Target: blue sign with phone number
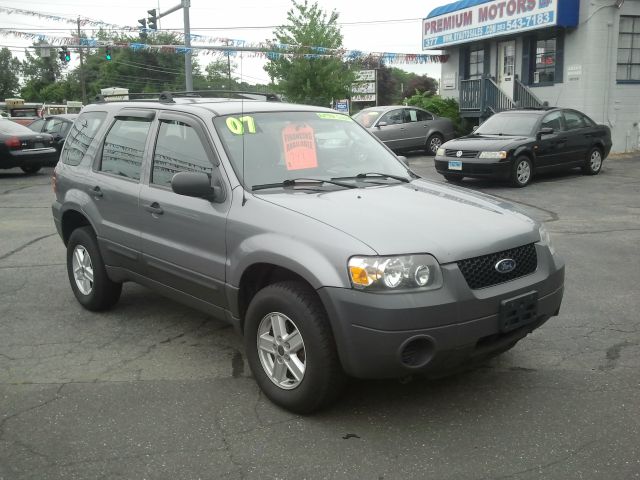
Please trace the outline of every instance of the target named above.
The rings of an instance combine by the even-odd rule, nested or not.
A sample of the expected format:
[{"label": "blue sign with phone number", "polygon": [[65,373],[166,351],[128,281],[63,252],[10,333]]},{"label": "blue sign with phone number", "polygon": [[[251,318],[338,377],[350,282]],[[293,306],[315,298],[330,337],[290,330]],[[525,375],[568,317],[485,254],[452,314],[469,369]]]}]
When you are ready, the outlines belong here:
[{"label": "blue sign with phone number", "polygon": [[511,20],[507,20],[491,24],[430,38],[424,39],[423,44],[423,48],[432,48],[438,46],[463,42],[479,38],[496,36],[501,34],[545,26],[554,25],[555,21],[554,12],[552,11],[532,15]]}]

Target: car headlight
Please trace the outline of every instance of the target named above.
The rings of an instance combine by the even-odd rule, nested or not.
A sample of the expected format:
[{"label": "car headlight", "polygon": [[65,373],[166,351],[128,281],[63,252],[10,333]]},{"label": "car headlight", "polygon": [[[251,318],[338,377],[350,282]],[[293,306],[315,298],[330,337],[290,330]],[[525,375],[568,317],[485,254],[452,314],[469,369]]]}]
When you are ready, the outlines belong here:
[{"label": "car headlight", "polygon": [[444,156],[445,154],[445,149],[443,147],[439,147],[437,150],[436,155],[439,156]]},{"label": "car headlight", "polygon": [[348,264],[348,269],[351,282],[354,288],[360,289],[385,291],[413,289],[430,290],[442,287],[442,275],[440,267],[437,261],[433,256],[426,254],[418,254],[416,255],[394,256],[379,257],[375,256],[356,256],[349,259]]},{"label": "car headlight", "polygon": [[484,151],[480,153],[479,158],[504,159],[507,158],[507,152],[505,151]]},{"label": "car headlight", "polygon": [[540,226],[539,230],[540,240],[540,244],[547,246],[552,254],[555,254],[555,248],[552,242],[551,236],[544,226]]}]

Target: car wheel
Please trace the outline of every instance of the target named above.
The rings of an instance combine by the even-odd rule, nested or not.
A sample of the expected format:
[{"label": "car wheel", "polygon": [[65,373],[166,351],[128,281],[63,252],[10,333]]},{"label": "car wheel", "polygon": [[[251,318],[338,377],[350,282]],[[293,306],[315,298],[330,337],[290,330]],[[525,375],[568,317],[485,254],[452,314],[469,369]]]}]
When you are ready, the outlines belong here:
[{"label": "car wheel", "polygon": [[40,166],[22,166],[24,167],[20,167],[23,171],[24,173],[29,174],[34,174],[38,172],[42,167]]},{"label": "car wheel", "polygon": [[438,148],[440,148],[444,140],[441,134],[433,134],[428,137],[426,144],[426,150],[427,154],[433,155],[435,156],[437,152]]},{"label": "car wheel", "polygon": [[82,227],[73,231],[67,245],[67,270],[73,292],[80,304],[89,310],[100,311],[108,309],[117,303],[121,293],[122,284],[110,280],[106,272],[102,258],[100,254],[95,235],[91,227]]},{"label": "car wheel", "polygon": [[531,161],[528,157],[524,156],[519,156],[515,161],[513,165],[511,177],[511,182],[513,186],[518,187],[523,187],[527,186],[530,182],[533,174],[533,170]]},{"label": "car wheel", "polygon": [[334,340],[325,311],[316,293],[302,282],[286,281],[269,285],[258,292],[251,301],[247,311],[244,333],[247,358],[256,381],[267,397],[277,405],[296,413],[310,413],[328,405],[338,397],[345,383],[346,377],[341,367]]},{"label": "car wheel", "polygon": [[445,174],[444,177],[446,181],[453,183],[461,183],[464,177],[462,176],[457,175],[453,175]]},{"label": "car wheel", "polygon": [[600,171],[602,167],[603,159],[602,152],[599,148],[595,147],[589,151],[585,161],[585,164],[582,168],[583,173],[589,175],[597,175]]}]

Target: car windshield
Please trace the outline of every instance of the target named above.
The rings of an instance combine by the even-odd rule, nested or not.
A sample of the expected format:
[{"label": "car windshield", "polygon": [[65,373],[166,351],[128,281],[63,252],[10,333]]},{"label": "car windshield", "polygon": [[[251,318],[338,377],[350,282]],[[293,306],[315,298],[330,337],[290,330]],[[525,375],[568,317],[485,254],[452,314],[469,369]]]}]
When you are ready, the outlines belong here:
[{"label": "car windshield", "polygon": [[[216,117],[214,123],[238,177],[247,189],[260,185],[281,183],[285,181],[303,178],[307,179],[324,180],[340,177],[354,183],[398,183],[396,179],[384,175],[408,178],[413,176],[402,163],[370,134],[348,116],[330,112],[298,112],[283,111]],[[335,183],[318,184],[315,188],[336,188]],[[368,172],[376,172],[376,176],[357,176]]]},{"label": "car windshield", "polygon": [[530,136],[539,118],[538,115],[500,113],[489,117],[474,133],[478,135],[495,135],[518,136]]},{"label": "car windshield", "polygon": [[369,109],[371,110],[364,110],[357,113],[353,117],[356,121],[365,127],[371,127],[378,117],[385,113],[381,110],[375,110]]}]

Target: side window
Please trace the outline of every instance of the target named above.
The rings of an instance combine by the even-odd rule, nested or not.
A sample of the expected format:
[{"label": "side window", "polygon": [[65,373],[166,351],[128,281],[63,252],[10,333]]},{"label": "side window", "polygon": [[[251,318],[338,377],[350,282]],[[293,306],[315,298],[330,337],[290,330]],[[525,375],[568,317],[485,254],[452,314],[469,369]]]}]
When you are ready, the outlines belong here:
[{"label": "side window", "polygon": [[208,154],[195,130],[187,124],[177,121],[162,120],[160,126],[153,158],[153,165],[151,183],[158,186],[169,187],[174,174],[181,172],[204,172],[211,176],[213,166]]},{"label": "side window", "polygon": [[433,120],[433,115],[428,112],[421,110],[415,110],[417,113],[417,121],[428,121]]},{"label": "side window", "polygon": [[586,127],[592,127],[596,126],[595,122],[585,115],[583,114],[579,115],[581,116],[583,120]]},{"label": "side window", "polygon": [[45,121],[44,119],[38,119],[40,120],[35,120],[35,121],[28,125],[28,128],[35,132],[41,132]]},{"label": "side window", "polygon": [[117,118],[105,139],[102,156],[102,161],[99,170],[103,172],[118,175],[130,179],[139,180],[144,152],[145,144],[151,123],[149,120],[135,117]]},{"label": "side window", "polygon": [[63,121],[59,119],[50,119],[45,123],[44,130],[42,130],[46,133],[53,134],[61,134],[61,131],[63,127]]},{"label": "side window", "polygon": [[107,112],[88,112],[80,115],[75,121],[67,139],[61,157],[61,161],[65,164],[75,166],[80,164],[84,156],[91,144],[97,132],[106,119]]},{"label": "side window", "polygon": [[577,112],[569,111],[565,111],[564,114],[565,122],[567,130],[573,130],[583,128],[586,126],[583,117]]},{"label": "side window", "polygon": [[562,113],[559,111],[555,111],[545,116],[541,124],[541,128],[552,128],[556,131],[562,131]]},{"label": "side window", "polygon": [[399,109],[388,112],[381,117],[380,122],[386,122],[390,125],[397,124],[403,124],[403,109]]}]

